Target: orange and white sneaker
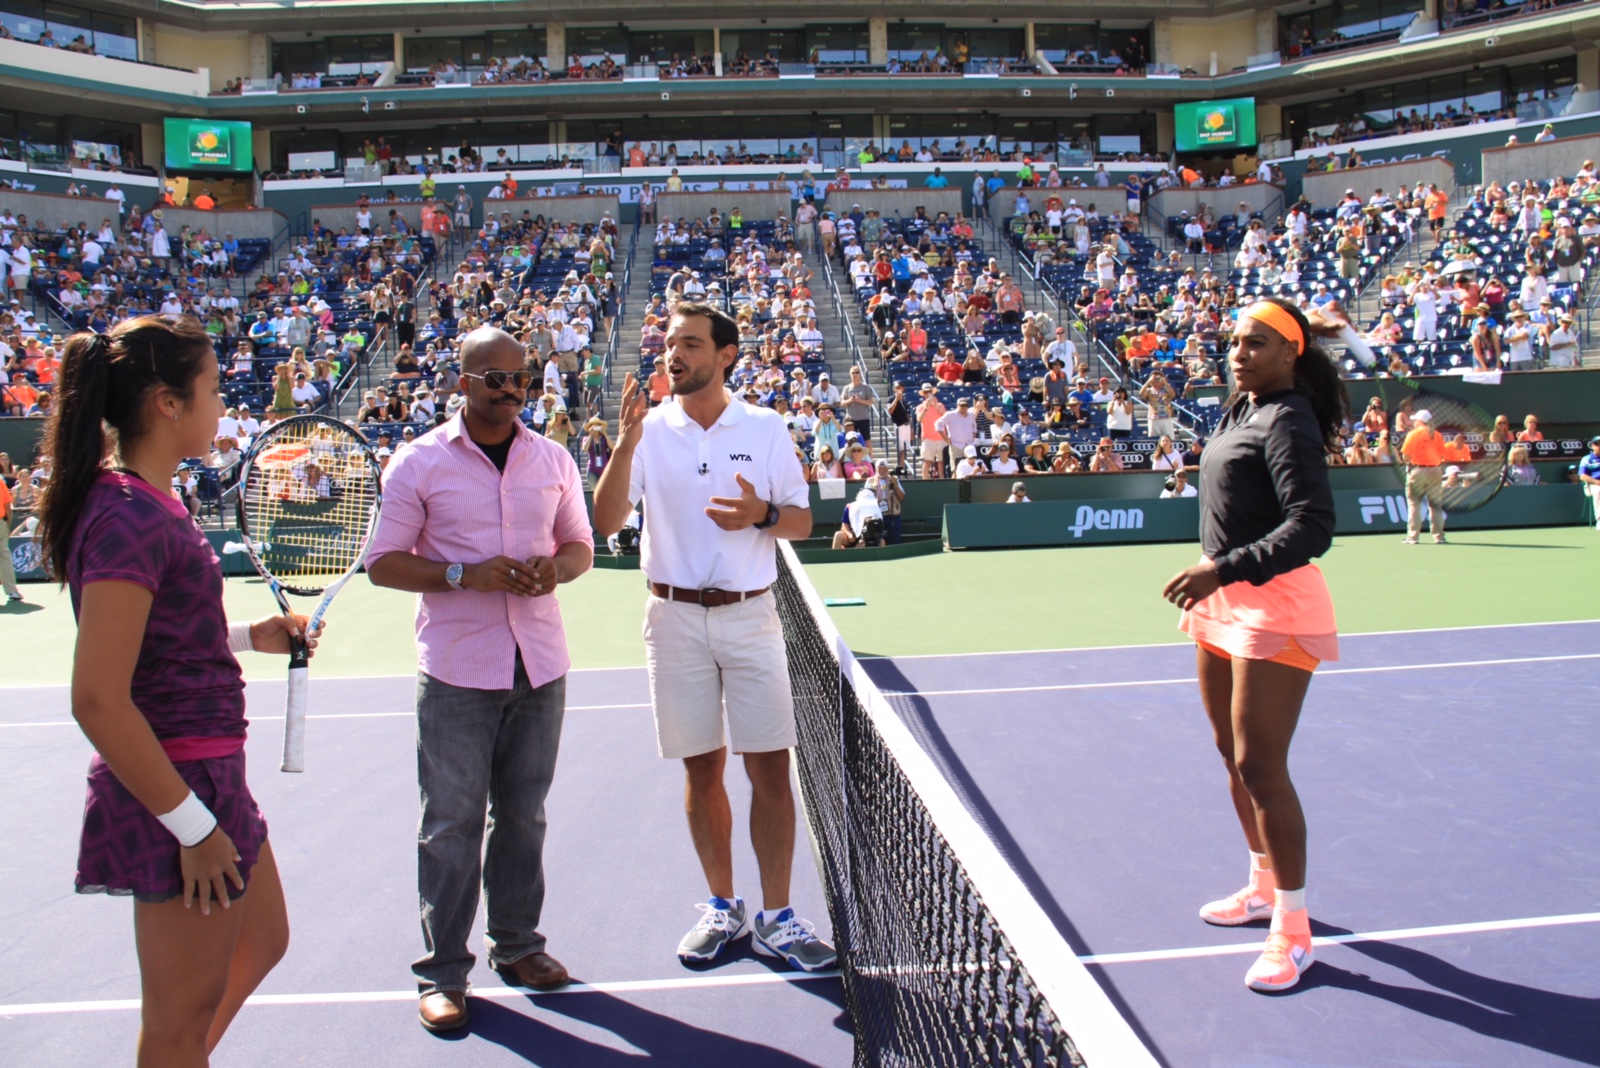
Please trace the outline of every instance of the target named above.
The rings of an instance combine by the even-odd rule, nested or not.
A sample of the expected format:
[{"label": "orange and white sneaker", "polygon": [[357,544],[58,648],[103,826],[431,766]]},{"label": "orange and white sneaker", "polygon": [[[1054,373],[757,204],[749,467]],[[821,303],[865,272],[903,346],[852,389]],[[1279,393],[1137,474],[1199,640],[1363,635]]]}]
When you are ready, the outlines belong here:
[{"label": "orange and white sneaker", "polygon": [[1222,926],[1237,926],[1259,920],[1271,919],[1274,909],[1274,893],[1271,887],[1262,888],[1250,884],[1226,898],[1210,902],[1202,906],[1199,911],[1200,916],[1206,923]]},{"label": "orange and white sneaker", "polygon": [[1303,974],[1314,962],[1314,954],[1307,910],[1302,909],[1292,912],[1276,912],[1273,917],[1272,929],[1263,952],[1247,973],[1245,980],[1248,987],[1259,992],[1275,992],[1287,990],[1295,986]]}]

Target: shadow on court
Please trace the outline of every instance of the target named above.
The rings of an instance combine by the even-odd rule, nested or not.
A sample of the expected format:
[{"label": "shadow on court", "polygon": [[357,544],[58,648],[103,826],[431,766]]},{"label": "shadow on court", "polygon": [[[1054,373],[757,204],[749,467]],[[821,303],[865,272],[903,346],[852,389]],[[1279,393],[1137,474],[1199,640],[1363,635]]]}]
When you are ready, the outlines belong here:
[{"label": "shadow on court", "polygon": [[[598,992],[551,996],[529,995],[527,1006],[562,1016],[564,1026],[557,1026],[497,1000],[469,999],[472,1037],[503,1048],[545,1068],[622,1068],[639,1064],[641,1053],[653,1060],[689,1064],[756,1066],[760,1068],[809,1068],[814,1062],[775,1047],[702,1028],[617,997]],[[804,982],[795,984],[842,1009],[842,995],[837,984]],[[798,1037],[782,1020],[774,1020],[775,1041]],[[586,1038],[584,1033],[603,1032],[618,1040],[613,1044]],[[445,1040],[468,1036],[464,1031],[437,1036]]]},{"label": "shadow on court", "polygon": [[[1320,960],[1299,987],[1278,997],[1291,997],[1321,988],[1342,989],[1380,999],[1402,1008],[1468,1029],[1478,1034],[1588,1065],[1600,1065],[1600,998],[1584,998],[1513,983],[1470,972],[1440,958],[1398,942],[1345,942],[1344,948],[1368,956],[1376,962],[1409,974],[1433,989],[1394,985]],[[1353,933],[1346,929],[1313,921],[1314,934],[1320,937]]]},{"label": "shadow on court", "polygon": [[[1072,949],[1083,955],[1094,951],[1058,901],[1049,882],[1043,877],[977,782],[938,721],[927,699],[911,693],[893,700],[892,705],[958,795]],[[1104,970],[1092,970],[1093,976],[1154,1057],[1164,1065],[1171,1064],[1117,986]],[[873,662],[872,678],[882,690],[911,692],[918,688],[892,660],[882,659]]]}]

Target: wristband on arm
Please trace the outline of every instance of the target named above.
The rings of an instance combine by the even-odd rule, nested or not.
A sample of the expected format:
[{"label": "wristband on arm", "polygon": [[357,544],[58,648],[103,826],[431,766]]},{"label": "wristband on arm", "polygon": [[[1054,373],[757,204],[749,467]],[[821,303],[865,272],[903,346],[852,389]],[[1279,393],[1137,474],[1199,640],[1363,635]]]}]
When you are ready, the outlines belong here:
[{"label": "wristband on arm", "polygon": [[254,650],[251,628],[251,622],[240,622],[228,624],[228,647],[231,652],[236,653]]},{"label": "wristband on arm", "polygon": [[206,839],[217,826],[216,818],[191,790],[183,801],[174,810],[156,817],[166,829],[173,834],[184,848],[192,848]]}]

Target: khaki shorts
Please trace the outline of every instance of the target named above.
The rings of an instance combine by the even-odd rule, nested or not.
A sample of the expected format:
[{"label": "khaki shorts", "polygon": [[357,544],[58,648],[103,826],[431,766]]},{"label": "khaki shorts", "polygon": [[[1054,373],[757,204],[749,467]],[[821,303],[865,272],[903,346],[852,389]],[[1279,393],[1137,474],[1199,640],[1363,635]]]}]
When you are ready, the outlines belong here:
[{"label": "khaki shorts", "polygon": [[649,595],[643,629],[652,702],[661,757],[681,759],[712,752],[728,744],[724,736],[724,710],[733,753],[757,753],[789,749],[796,744],[794,705],[787,668],[786,647],[773,595],[766,594],[735,604],[710,609]]},{"label": "khaki shorts", "polygon": [[558,370],[565,374],[569,374],[577,372],[579,368],[578,352],[563,352],[556,355]]},{"label": "khaki shorts", "polygon": [[930,462],[943,462],[947,445],[946,441],[925,438],[921,445],[921,456],[923,460]]}]

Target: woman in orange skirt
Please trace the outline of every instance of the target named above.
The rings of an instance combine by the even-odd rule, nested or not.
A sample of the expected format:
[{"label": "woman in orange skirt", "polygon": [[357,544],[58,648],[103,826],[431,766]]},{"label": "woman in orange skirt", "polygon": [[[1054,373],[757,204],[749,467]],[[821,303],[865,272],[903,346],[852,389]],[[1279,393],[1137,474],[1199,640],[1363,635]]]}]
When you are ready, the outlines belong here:
[{"label": "woman in orange skirt", "polygon": [[1244,889],[1200,908],[1203,920],[1228,927],[1271,918],[1265,950],[1245,976],[1252,990],[1277,991],[1293,987],[1314,958],[1305,896],[1306,834],[1304,817],[1288,768],[1288,750],[1313,673],[1320,661],[1337,659],[1338,643],[1332,602],[1320,570],[1311,562],[1330,548],[1335,522],[1327,459],[1347,410],[1347,397],[1335,363],[1313,338],[1335,334],[1343,324],[1331,314],[1303,313],[1287,300],[1265,299],[1240,312],[1229,351],[1236,391],[1201,457],[1201,536],[1204,558],[1169,581],[1163,596],[1184,610],[1181,628],[1196,640],[1200,694],[1228,772],[1231,796],[1251,854],[1250,880]]}]

